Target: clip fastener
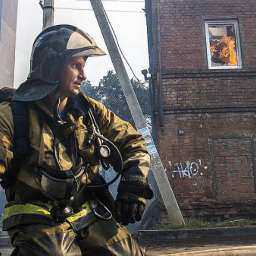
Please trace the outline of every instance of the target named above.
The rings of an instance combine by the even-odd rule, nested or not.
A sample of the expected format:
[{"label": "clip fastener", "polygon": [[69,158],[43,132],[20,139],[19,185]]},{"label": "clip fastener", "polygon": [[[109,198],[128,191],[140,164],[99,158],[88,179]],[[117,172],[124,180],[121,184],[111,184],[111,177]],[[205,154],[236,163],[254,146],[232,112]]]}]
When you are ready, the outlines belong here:
[{"label": "clip fastener", "polygon": [[95,201],[91,201],[91,208],[96,217],[100,218],[98,219],[106,220],[110,220],[112,218],[112,214],[110,210],[101,202],[97,200],[98,201],[93,200]]}]

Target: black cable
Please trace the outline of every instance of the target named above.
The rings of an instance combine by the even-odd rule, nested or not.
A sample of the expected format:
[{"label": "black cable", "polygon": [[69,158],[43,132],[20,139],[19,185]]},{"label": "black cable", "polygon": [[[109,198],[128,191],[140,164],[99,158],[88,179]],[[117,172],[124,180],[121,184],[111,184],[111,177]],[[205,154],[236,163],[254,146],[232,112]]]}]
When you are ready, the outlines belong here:
[{"label": "black cable", "polygon": [[117,46],[120,52],[128,66],[134,76],[138,82],[140,82],[139,78],[136,75],[131,66],[129,62],[125,56],[118,41],[118,39],[114,29],[112,25],[104,8],[103,9],[103,10],[105,14],[107,21],[108,22],[111,29],[113,33]]},{"label": "black cable", "polygon": [[[99,141],[99,144],[102,145],[102,141],[106,141],[111,144],[112,148],[113,146],[115,150],[118,155],[119,159],[121,163],[121,170],[122,170],[124,165],[122,156],[119,150],[114,143],[102,135],[99,128],[98,124],[93,114],[91,109],[89,107],[88,112],[88,114],[91,120],[92,124],[93,132],[101,141]],[[96,188],[107,187],[114,183],[120,176],[121,175],[121,171],[120,173],[117,173],[115,177],[110,181],[104,184],[94,185],[85,185],[89,188]]]},{"label": "black cable", "polygon": [[[93,11],[93,9],[87,8],[76,8],[64,7],[60,7],[56,6],[58,7],[54,7],[55,9],[64,10],[72,10],[76,11],[74,10],[81,11]],[[129,10],[108,10],[106,11],[112,12],[127,13],[144,13],[144,12]]]},{"label": "black cable", "polygon": [[104,183],[106,184],[92,185],[86,185],[86,187],[91,188],[98,188],[107,187],[111,185],[119,178],[121,174],[120,173],[116,174],[116,175],[111,181]]},{"label": "black cable", "polygon": [[[114,38],[116,42],[118,48],[123,58],[128,66],[134,77],[138,82],[140,82],[139,78],[136,75],[134,71],[126,57],[121,48],[120,44],[119,44],[117,36],[111,22],[110,21],[107,14],[105,9],[103,7],[103,10],[105,14],[107,21],[109,24],[111,30],[114,36]],[[93,11],[93,9],[87,8],[78,8],[60,7],[55,7],[55,9],[70,10],[82,10]],[[109,12],[115,12],[138,13],[145,13],[143,12],[134,11],[126,10],[106,10]],[[118,1],[123,2],[125,1],[121,1],[120,0]],[[137,2],[136,0],[135,2]]]}]

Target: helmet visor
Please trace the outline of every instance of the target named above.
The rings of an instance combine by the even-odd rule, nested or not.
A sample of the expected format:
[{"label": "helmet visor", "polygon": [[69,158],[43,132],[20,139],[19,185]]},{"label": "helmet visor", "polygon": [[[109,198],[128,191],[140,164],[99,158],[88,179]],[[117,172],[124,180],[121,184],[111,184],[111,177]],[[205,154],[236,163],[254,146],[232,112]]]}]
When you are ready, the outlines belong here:
[{"label": "helmet visor", "polygon": [[68,52],[72,52],[74,53],[70,55],[73,57],[78,57],[83,56],[87,57],[96,56],[102,56],[107,54],[99,47],[98,47],[93,38],[91,38],[88,34],[83,32],[78,29],[78,30],[73,32],[70,36],[66,46],[66,51]]}]

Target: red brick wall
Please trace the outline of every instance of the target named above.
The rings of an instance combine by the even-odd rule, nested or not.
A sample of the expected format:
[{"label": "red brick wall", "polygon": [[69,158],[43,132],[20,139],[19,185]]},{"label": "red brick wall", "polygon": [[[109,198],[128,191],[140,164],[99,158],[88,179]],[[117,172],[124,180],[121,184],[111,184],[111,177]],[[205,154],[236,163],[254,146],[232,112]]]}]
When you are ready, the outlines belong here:
[{"label": "red brick wall", "polygon": [[[202,214],[202,209],[198,209],[202,203],[204,206],[203,212],[207,212],[207,208],[213,208],[217,211],[210,213],[216,215],[227,214],[226,206],[232,204],[228,208],[233,212],[237,213],[243,210],[240,205],[236,208],[234,204],[244,203],[246,205],[252,203],[254,206],[256,199],[256,188],[255,184],[256,166],[256,137],[255,135],[256,113],[238,113],[214,113],[180,114],[165,115],[163,128],[158,130],[159,149],[161,153],[161,157],[178,201],[187,214],[188,209],[192,208]],[[251,211],[240,213],[244,215],[248,214],[255,215],[253,208],[252,207]],[[221,212],[218,207],[226,209]]]},{"label": "red brick wall", "polygon": [[256,31],[255,27],[256,21],[256,4],[254,0],[182,0],[162,0],[160,6],[161,41],[162,61],[162,69],[164,74],[174,69],[208,69],[207,64],[205,42],[205,35],[204,21],[207,19],[221,19],[230,18],[237,19],[239,23],[240,33],[240,39],[243,50],[243,67],[246,69],[252,69],[256,67],[256,50],[255,45]]},{"label": "red brick wall", "polygon": [[[156,80],[156,69],[152,68],[156,60],[152,53],[153,48],[156,53],[159,45],[154,45],[156,34],[153,33],[153,43],[150,50],[151,59],[152,81],[157,101],[153,102],[154,110],[154,129],[159,150],[178,201],[186,215],[219,215],[223,216],[248,215],[256,215],[254,208],[256,201],[256,93],[256,49],[255,45],[256,33],[256,0],[160,0],[160,32],[162,83],[158,84]],[[237,19],[239,27],[242,56],[242,69],[232,70],[208,70],[204,25],[206,19],[224,19],[226,18]],[[151,18],[155,21],[156,15],[156,0],[152,0],[153,6]],[[160,114],[163,109],[162,117]]]},{"label": "red brick wall", "polygon": [[215,77],[195,78],[183,78],[163,79],[162,84],[162,89],[163,97],[162,102],[165,110],[191,108],[207,108],[230,107],[255,107],[256,97],[256,82],[255,78],[239,77],[225,77],[223,78],[216,76]]}]

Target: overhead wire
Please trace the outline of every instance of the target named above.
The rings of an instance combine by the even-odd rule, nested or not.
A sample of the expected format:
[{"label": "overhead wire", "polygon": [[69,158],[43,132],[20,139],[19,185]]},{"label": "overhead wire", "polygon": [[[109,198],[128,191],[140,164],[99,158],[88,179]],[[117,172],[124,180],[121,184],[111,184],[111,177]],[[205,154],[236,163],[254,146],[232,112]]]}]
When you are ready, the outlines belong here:
[{"label": "overhead wire", "polygon": [[107,14],[105,9],[102,10],[104,11],[108,24],[109,22],[110,29],[111,29],[114,36],[115,41],[116,41],[117,46],[123,58],[128,66],[134,77],[134,79],[135,77],[137,81],[140,82],[139,78],[136,75],[134,71],[126,57],[121,48],[120,44],[119,44],[117,36],[111,22],[110,21]]},{"label": "overhead wire", "polygon": [[[53,8],[61,10],[67,10],[82,11],[93,11],[93,9],[89,8],[80,8],[64,7],[60,7],[56,6]],[[125,10],[110,10],[112,9],[106,11],[110,12],[129,13],[139,13],[144,14],[144,12],[142,11]]]},{"label": "overhead wire", "polygon": [[[105,10],[104,8],[104,11],[107,21],[114,36],[114,39],[116,43],[121,55],[128,66],[134,77],[138,82],[140,82],[139,78],[138,78],[133,69],[131,65],[123,52],[123,51],[120,45],[116,34],[111,22],[108,17],[107,13],[105,12],[124,12],[141,13],[145,13],[143,12],[134,11],[126,10]],[[60,7],[55,7],[56,9],[69,10],[80,10],[93,11],[93,9],[89,8],[78,8]],[[106,0],[104,1],[122,2],[127,2],[126,0],[126,1],[116,0]],[[128,2],[135,2],[139,2],[140,1],[128,1]],[[91,1],[89,0],[78,0],[81,1]],[[140,2],[144,2],[145,1],[141,1]]]}]

